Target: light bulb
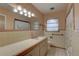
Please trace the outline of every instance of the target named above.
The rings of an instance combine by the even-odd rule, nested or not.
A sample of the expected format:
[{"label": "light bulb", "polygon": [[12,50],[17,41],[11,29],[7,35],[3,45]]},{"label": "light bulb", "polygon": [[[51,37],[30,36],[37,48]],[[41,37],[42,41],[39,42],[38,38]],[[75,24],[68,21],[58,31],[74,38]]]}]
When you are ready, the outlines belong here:
[{"label": "light bulb", "polygon": [[33,14],[32,12],[31,16],[35,16],[34,12]]},{"label": "light bulb", "polygon": [[28,12],[28,15],[31,15],[31,12]]},{"label": "light bulb", "polygon": [[27,14],[24,14],[24,16],[27,16]]},{"label": "light bulb", "polygon": [[20,11],[21,16],[23,13],[23,11]]},{"label": "light bulb", "polygon": [[25,9],[23,9],[23,12],[26,13],[28,11]]},{"label": "light bulb", "polygon": [[28,15],[29,19],[31,16],[32,15]]},{"label": "light bulb", "polygon": [[31,12],[28,12],[28,16],[30,19],[31,15]]},{"label": "light bulb", "polygon": [[19,10],[22,10],[22,7],[21,6],[17,6],[18,11]]},{"label": "light bulb", "polygon": [[17,12],[19,11],[15,8],[14,7],[13,12]]}]

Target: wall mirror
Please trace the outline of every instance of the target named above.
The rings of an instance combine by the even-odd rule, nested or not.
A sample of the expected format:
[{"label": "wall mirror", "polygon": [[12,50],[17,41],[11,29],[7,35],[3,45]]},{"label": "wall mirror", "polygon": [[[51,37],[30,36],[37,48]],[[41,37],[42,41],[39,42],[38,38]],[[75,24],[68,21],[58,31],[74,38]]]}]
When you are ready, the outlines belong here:
[{"label": "wall mirror", "polygon": [[4,31],[6,28],[6,16],[2,14],[0,14],[0,31]]},{"label": "wall mirror", "polygon": [[30,23],[31,22],[22,20],[18,19],[15,19],[14,22],[14,30],[30,30]]}]

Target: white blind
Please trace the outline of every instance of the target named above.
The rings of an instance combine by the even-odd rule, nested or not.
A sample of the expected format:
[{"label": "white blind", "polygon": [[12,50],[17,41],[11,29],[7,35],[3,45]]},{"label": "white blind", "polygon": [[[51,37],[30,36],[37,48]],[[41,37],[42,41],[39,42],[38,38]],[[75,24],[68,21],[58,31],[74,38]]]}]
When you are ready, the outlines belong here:
[{"label": "white blind", "polygon": [[47,20],[47,31],[58,31],[59,27],[58,29],[59,26],[58,21],[58,19],[49,19],[51,20]]}]

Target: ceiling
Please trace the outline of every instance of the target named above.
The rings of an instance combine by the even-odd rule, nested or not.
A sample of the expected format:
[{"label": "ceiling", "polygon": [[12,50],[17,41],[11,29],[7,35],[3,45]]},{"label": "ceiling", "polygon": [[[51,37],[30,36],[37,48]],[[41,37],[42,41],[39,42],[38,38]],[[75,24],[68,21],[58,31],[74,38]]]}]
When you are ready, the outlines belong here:
[{"label": "ceiling", "polygon": [[[32,5],[33,5],[41,12],[45,14],[46,13],[53,12],[65,9],[65,8],[67,5],[67,3],[32,3]],[[0,3],[0,7],[7,8],[10,10],[12,9],[11,5],[7,3]],[[54,10],[50,10],[51,7],[54,7]]]},{"label": "ceiling", "polygon": [[[53,12],[65,9],[65,8],[67,5],[67,3],[34,3],[31,5],[34,5],[40,12],[45,13]],[[51,7],[54,7],[54,10],[50,10]]]}]

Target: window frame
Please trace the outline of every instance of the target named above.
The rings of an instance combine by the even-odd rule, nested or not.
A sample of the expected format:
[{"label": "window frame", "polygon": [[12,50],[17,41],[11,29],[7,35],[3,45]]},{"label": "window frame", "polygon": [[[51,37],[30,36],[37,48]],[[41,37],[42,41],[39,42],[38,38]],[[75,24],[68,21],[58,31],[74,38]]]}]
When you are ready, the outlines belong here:
[{"label": "window frame", "polygon": [[[46,27],[45,25],[46,32],[59,32],[60,31],[59,26],[59,19],[57,18],[53,18],[46,20]],[[47,28],[47,22],[48,20],[52,20],[53,19],[57,19],[58,23],[58,31],[48,31]],[[52,27],[51,26],[51,28],[52,28]]]}]

